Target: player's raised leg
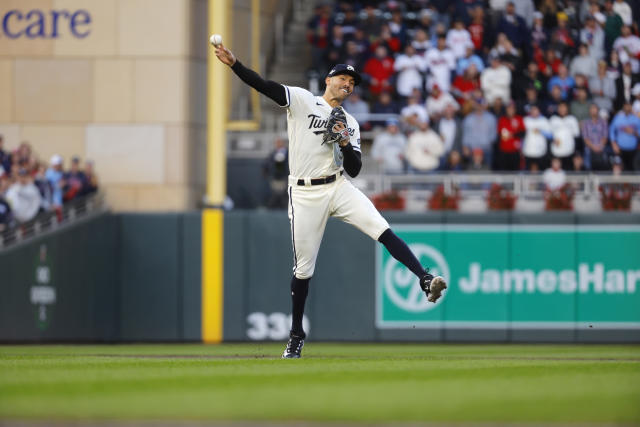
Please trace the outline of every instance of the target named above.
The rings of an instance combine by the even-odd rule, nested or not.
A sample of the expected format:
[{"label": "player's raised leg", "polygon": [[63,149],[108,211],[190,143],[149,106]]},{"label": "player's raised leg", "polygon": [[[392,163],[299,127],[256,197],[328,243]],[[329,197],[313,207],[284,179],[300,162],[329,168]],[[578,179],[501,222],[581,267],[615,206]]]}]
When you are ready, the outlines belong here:
[{"label": "player's raised leg", "polygon": [[441,296],[443,290],[447,288],[446,281],[440,276],[433,276],[423,267],[405,242],[396,235],[390,228],[388,223],[381,215],[367,197],[347,180],[343,178],[339,184],[334,200],[335,208],[334,216],[354,226],[372,238],[382,243],[391,255],[404,265],[418,277],[421,289],[425,292],[428,300],[435,303]]}]

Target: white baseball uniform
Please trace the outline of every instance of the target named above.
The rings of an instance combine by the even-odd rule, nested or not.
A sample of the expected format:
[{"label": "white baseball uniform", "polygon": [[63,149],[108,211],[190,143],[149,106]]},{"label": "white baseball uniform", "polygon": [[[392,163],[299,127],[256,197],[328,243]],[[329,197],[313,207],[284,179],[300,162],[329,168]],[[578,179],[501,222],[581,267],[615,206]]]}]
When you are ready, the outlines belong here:
[{"label": "white baseball uniform", "polygon": [[[322,138],[332,107],[320,96],[316,96],[303,88],[285,86],[287,100],[287,115],[289,146],[289,204],[288,213],[290,221],[294,256],[293,274],[300,279],[310,278],[314,272],[317,256],[328,217],[333,216],[354,226],[375,240],[390,226],[380,214],[369,199],[343,176],[343,156],[338,144],[323,144]],[[354,150],[360,152],[360,133],[358,123],[350,114],[346,113],[350,142]],[[311,179],[331,177],[337,177],[332,182],[311,186]]]}]

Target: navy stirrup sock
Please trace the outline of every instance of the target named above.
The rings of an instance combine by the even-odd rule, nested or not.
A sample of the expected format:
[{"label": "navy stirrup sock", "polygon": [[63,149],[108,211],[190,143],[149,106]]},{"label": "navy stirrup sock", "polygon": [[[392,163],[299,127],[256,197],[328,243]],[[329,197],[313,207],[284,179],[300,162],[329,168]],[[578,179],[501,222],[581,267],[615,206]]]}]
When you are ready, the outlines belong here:
[{"label": "navy stirrup sock", "polygon": [[386,229],[378,239],[386,248],[391,255],[397,260],[403,264],[408,268],[419,278],[425,275],[425,271],[418,260],[404,241],[397,236],[391,229]]},{"label": "navy stirrup sock", "polygon": [[299,279],[293,276],[291,283],[292,313],[292,323],[291,332],[297,336],[306,337],[303,328],[303,318],[305,303],[308,293],[310,279]]}]

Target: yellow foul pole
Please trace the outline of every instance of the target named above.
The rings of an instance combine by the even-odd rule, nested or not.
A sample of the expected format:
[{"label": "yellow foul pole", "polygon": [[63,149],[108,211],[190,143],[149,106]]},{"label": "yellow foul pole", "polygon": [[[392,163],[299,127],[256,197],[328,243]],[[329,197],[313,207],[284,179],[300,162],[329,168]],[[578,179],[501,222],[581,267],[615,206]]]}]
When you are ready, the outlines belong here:
[{"label": "yellow foul pole", "polygon": [[[207,184],[206,193],[208,206],[203,211],[202,222],[202,341],[208,343],[217,343],[223,339],[223,307],[224,219],[222,206],[226,193],[226,126],[228,117],[229,81],[229,69],[215,57],[214,50],[210,45],[208,50],[207,107]],[[231,8],[231,0],[208,0],[209,20],[209,34],[221,34],[225,46],[230,46],[231,30],[230,26]]]}]

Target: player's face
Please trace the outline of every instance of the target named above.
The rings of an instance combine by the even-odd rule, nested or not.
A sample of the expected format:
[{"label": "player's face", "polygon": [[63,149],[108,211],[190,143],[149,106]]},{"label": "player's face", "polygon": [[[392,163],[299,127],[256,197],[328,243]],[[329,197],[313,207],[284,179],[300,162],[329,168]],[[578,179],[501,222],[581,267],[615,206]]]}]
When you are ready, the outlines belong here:
[{"label": "player's face", "polygon": [[349,75],[345,74],[341,74],[328,78],[326,82],[328,91],[332,99],[338,99],[340,102],[347,98],[353,91],[355,85],[355,81],[353,77]]}]

